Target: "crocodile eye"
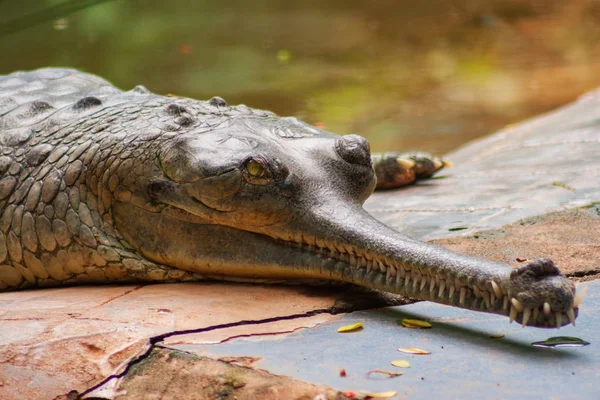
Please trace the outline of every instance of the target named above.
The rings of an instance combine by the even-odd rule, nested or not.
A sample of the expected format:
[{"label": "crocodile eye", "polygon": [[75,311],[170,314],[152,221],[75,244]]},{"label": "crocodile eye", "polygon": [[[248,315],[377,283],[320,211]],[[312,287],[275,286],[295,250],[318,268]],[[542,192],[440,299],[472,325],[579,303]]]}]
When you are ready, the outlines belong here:
[{"label": "crocodile eye", "polygon": [[244,177],[247,182],[251,184],[260,185],[265,185],[273,182],[271,170],[267,161],[261,158],[255,157],[254,158],[250,158],[244,163],[242,171]]},{"label": "crocodile eye", "polygon": [[259,177],[257,178],[264,177],[266,174],[266,170],[264,166],[260,164],[257,160],[253,159],[249,159],[246,164],[246,170],[248,174],[254,177]]}]

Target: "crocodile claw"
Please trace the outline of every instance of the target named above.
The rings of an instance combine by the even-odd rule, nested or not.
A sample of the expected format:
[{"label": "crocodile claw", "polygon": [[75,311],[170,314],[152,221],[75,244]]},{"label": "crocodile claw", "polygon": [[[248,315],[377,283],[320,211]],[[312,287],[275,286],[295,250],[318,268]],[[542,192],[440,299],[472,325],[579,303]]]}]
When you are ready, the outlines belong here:
[{"label": "crocodile claw", "polygon": [[431,177],[437,172],[442,169],[451,167],[451,163],[436,157],[421,153],[405,154],[385,153],[383,154],[372,154],[372,160],[374,169],[377,176],[377,189],[389,189],[401,187],[412,183],[419,179],[426,179]]}]

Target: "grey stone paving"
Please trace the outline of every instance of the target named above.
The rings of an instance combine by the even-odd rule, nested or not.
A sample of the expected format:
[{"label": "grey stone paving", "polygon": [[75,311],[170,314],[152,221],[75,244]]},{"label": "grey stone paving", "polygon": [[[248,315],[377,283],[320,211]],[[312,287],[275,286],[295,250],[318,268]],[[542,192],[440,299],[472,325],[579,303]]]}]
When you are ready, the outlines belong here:
[{"label": "grey stone paving", "polygon": [[[505,318],[448,307],[427,302],[348,314],[338,320],[310,329],[300,331],[285,337],[260,337],[239,339],[217,345],[177,345],[172,347],[211,356],[258,356],[264,358],[255,365],[271,372],[318,384],[325,384],[340,390],[398,391],[398,397],[417,400],[472,399],[599,399],[600,349],[598,341],[600,329],[600,280],[588,283],[588,290],[576,327],[569,326],[556,330],[523,328]],[[551,336],[577,336],[592,343],[588,346],[576,348],[536,349],[529,343],[546,339]],[[395,322],[403,318],[416,318],[432,321],[433,329],[417,330],[401,327]],[[393,378],[366,376],[367,370],[378,369],[404,372],[403,376]],[[354,333],[337,334],[337,327],[361,321],[365,329]],[[431,351],[430,355],[408,355],[396,351],[400,347],[416,347]],[[407,360],[412,364],[408,370],[390,366],[391,360]],[[489,334],[507,334],[504,338],[491,339]],[[339,377],[340,367],[347,371],[348,377]]]},{"label": "grey stone paving", "polygon": [[442,177],[401,190],[374,194],[366,203],[366,208],[378,219],[413,237],[426,240],[457,234],[459,228],[461,234],[469,234],[478,230],[498,228],[524,218],[564,209],[584,206],[600,201],[600,91],[594,91],[572,104],[514,127],[509,127],[491,136],[466,146],[446,156],[455,166],[441,173]]}]

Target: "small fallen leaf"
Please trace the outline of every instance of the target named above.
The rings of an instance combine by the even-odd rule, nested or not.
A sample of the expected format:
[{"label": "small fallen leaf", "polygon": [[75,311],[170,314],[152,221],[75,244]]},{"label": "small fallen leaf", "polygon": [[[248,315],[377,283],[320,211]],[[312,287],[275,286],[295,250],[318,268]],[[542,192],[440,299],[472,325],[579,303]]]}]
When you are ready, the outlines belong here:
[{"label": "small fallen leaf", "polygon": [[506,337],[505,336],[505,334],[500,333],[498,334],[490,334],[489,337],[493,339],[500,338]]},{"label": "small fallen leaf", "polygon": [[397,392],[395,391],[388,391],[386,392],[368,392],[365,394],[367,398],[389,398],[393,397],[397,395]]},{"label": "small fallen leaf", "polygon": [[405,327],[415,329],[425,329],[430,328],[433,326],[428,322],[424,321],[415,319],[409,319],[405,318],[400,321],[400,323]]},{"label": "small fallen leaf", "polygon": [[421,355],[425,355],[432,354],[428,351],[417,348],[411,348],[413,347],[409,348],[399,348],[397,349],[398,351],[410,354]]},{"label": "small fallen leaf", "polygon": [[368,372],[367,375],[370,375],[375,373],[379,373],[383,374],[388,375],[391,377],[394,377],[403,375],[403,372],[396,372],[388,371],[380,369],[375,369]]},{"label": "small fallen leaf", "polygon": [[517,262],[526,262],[530,260],[526,258],[522,258],[518,257],[516,259]]},{"label": "small fallen leaf", "polygon": [[340,368],[339,375],[341,377],[346,377],[347,375],[346,370],[342,368],[341,370]]},{"label": "small fallen leaf", "polygon": [[589,345],[590,343],[586,341],[579,338],[573,337],[560,336],[558,337],[551,337],[544,341],[534,342],[531,344],[535,347],[546,348],[576,347],[580,347]]},{"label": "small fallen leaf", "polygon": [[404,360],[394,360],[396,361],[392,361],[391,364],[392,365],[396,367],[406,368],[410,368],[410,364],[408,361]]},{"label": "small fallen leaf", "polygon": [[337,332],[343,333],[344,332],[349,332],[361,329],[363,328],[363,324],[359,322],[354,324],[343,326],[337,329]]},{"label": "small fallen leaf", "polygon": [[552,184],[554,186],[560,187],[567,190],[572,191],[576,191],[576,189],[561,182],[557,181],[553,181]]}]

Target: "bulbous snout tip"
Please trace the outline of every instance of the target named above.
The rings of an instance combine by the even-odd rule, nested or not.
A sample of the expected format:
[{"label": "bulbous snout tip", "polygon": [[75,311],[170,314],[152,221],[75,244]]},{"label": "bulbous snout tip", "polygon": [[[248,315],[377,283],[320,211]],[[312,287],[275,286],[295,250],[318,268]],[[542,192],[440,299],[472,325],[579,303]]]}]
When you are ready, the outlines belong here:
[{"label": "bulbous snout tip", "polygon": [[337,138],[335,142],[335,150],[340,157],[347,162],[352,164],[363,165],[368,167],[372,167],[369,142],[361,136],[352,134],[351,135],[347,135]]}]

